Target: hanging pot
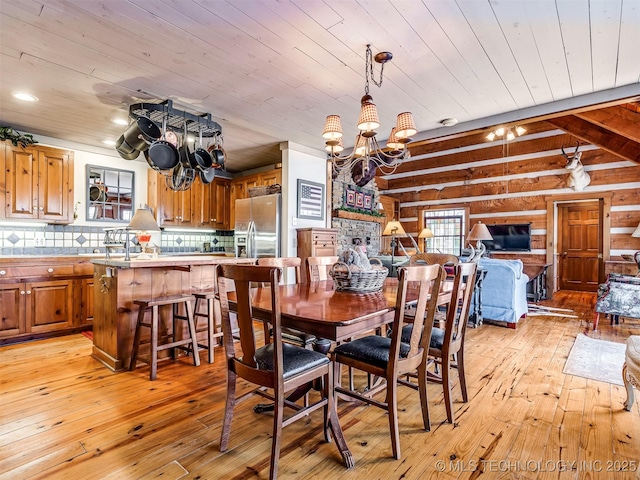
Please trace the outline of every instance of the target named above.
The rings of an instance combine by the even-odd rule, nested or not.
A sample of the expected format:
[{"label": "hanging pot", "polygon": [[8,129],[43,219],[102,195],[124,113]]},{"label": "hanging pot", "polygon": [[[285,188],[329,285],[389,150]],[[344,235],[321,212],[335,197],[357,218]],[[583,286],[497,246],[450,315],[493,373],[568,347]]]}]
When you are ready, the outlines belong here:
[{"label": "hanging pot", "polygon": [[160,139],[162,133],[157,124],[148,118],[143,116],[140,116],[131,123],[123,135],[127,144],[139,151],[144,151],[148,149],[151,142]]},{"label": "hanging pot", "polygon": [[226,158],[226,154],[222,146],[222,142],[219,136],[217,136],[213,144],[209,145],[207,149],[210,154],[212,158],[212,168],[223,169]]},{"label": "hanging pot", "polygon": [[200,180],[201,178],[202,183],[206,185],[211,183],[214,180],[215,176],[215,168],[212,167],[208,169],[203,171],[199,171]]},{"label": "hanging pot", "polygon": [[206,150],[202,148],[202,125],[199,125],[199,146],[194,152],[190,153],[190,163],[191,167],[199,171],[204,171],[209,169],[213,165],[213,160],[210,154]]},{"label": "hanging pot", "polygon": [[167,140],[168,133],[166,130],[166,117],[163,120],[163,130],[162,139],[154,141],[144,153],[148,164],[155,170],[172,170],[179,162],[179,154],[178,150],[174,144]]},{"label": "hanging pot", "polygon": [[183,191],[189,189],[192,185],[195,178],[195,170],[191,168],[185,167],[180,163],[179,163],[166,178],[166,183],[169,188],[175,191]]},{"label": "hanging pot", "polygon": [[139,155],[140,151],[137,150],[129,145],[125,140],[123,134],[117,141],[115,147],[116,150],[121,157],[126,160],[132,160],[136,159]]},{"label": "hanging pot", "polygon": [[106,186],[101,184],[91,185],[89,191],[89,195],[90,201],[95,202],[105,202],[107,198],[107,190],[108,190]]}]

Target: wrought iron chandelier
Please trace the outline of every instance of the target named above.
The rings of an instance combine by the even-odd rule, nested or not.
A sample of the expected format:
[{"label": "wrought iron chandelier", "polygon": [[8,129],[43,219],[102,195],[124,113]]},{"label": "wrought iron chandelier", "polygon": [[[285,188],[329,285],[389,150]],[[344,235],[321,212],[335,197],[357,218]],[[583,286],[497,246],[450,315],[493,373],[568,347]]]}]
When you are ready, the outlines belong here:
[{"label": "wrought iron chandelier", "polygon": [[[388,150],[383,151],[376,139],[376,129],[380,126],[377,109],[369,92],[369,82],[372,81],[376,86],[382,87],[384,64],[393,58],[392,52],[381,52],[372,57],[371,45],[367,45],[366,52],[365,79],[365,94],[361,100],[361,108],[357,127],[359,131],[356,138],[353,150],[347,155],[339,155],[344,149],[342,137],[343,132],[339,115],[327,115],[322,137],[326,139],[325,148],[329,153],[332,164],[334,176],[342,172],[350,172],[353,180],[358,186],[363,186],[373,179],[375,172],[379,168],[383,174],[389,174],[394,172],[403,159],[409,158],[410,154],[407,145],[417,132],[411,111],[398,114],[396,126],[392,128],[386,146]],[[373,60],[381,64],[379,81],[374,78],[373,68]]]}]

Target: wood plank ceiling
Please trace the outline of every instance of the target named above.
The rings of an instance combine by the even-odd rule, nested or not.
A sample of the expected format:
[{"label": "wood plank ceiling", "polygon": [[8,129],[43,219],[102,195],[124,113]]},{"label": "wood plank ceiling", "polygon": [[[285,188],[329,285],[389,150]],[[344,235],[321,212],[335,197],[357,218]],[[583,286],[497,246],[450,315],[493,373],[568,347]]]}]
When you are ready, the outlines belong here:
[{"label": "wood plank ceiling", "polygon": [[[326,114],[341,114],[347,147],[353,144],[360,97],[364,92],[364,46],[371,42],[373,51],[393,51],[393,61],[385,67],[384,86],[370,90],[381,117],[380,138],[386,138],[398,112],[413,111],[421,139],[442,135],[439,121],[452,116],[462,122],[451,131],[465,131],[586,105],[640,96],[640,3],[627,0],[452,1],[422,2],[403,0],[361,2],[340,0],[309,1],[135,0],[1,0],[0,5],[0,123],[29,132],[100,147],[105,138],[116,140],[124,129],[111,123],[112,117],[125,115],[131,102],[173,100],[176,107],[195,113],[210,113],[223,127],[229,170],[236,171],[279,161],[279,142],[288,140],[320,151],[324,147],[320,134]],[[613,106],[598,111],[562,116],[551,121],[576,136],[637,161],[638,124],[630,125],[638,114],[631,107]],[[22,89],[39,97],[38,103],[22,104],[11,96]]]}]

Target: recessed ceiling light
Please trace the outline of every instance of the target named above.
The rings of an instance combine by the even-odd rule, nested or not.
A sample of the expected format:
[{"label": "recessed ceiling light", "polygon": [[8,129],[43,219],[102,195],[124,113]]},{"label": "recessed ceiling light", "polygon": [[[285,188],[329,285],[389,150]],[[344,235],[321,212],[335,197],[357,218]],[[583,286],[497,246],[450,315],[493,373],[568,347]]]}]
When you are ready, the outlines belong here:
[{"label": "recessed ceiling light", "polygon": [[23,92],[17,92],[12,95],[17,99],[30,102],[35,102],[39,100],[36,96]]},{"label": "recessed ceiling light", "polygon": [[111,146],[115,146],[116,142],[113,140],[106,139],[102,141],[102,143]]},{"label": "recessed ceiling light", "polygon": [[458,123],[458,119],[454,118],[448,118],[441,120],[441,122],[440,122],[443,126],[448,127],[456,125]]},{"label": "recessed ceiling light", "polygon": [[121,118],[115,118],[111,120],[114,124],[121,125],[128,125],[129,123],[127,119]]}]

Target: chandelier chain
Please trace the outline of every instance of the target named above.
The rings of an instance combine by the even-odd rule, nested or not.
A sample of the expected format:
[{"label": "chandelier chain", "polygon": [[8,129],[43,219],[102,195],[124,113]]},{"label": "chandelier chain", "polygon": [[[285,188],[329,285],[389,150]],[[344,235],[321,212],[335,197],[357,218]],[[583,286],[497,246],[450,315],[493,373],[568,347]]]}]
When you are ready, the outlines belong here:
[{"label": "chandelier chain", "polygon": [[382,86],[383,79],[384,61],[381,65],[380,74],[380,78],[378,82],[374,77],[373,66],[373,57],[370,43],[369,45],[368,43],[366,51],[365,79],[365,94],[368,95],[369,93],[369,83],[370,79],[378,88]]}]

